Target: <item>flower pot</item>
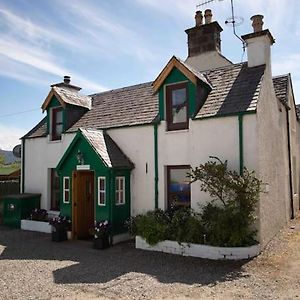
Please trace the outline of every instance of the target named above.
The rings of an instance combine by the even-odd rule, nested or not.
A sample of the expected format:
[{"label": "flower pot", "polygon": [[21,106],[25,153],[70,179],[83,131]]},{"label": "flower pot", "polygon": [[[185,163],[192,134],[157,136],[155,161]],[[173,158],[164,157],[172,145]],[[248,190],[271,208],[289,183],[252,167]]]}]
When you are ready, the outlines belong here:
[{"label": "flower pot", "polygon": [[52,241],[59,242],[68,240],[67,239],[67,234],[66,230],[55,230],[57,231],[52,231]]},{"label": "flower pot", "polygon": [[94,249],[105,249],[109,247],[109,236],[105,236],[101,238],[96,238],[93,240],[94,244],[94,246],[93,244]]}]

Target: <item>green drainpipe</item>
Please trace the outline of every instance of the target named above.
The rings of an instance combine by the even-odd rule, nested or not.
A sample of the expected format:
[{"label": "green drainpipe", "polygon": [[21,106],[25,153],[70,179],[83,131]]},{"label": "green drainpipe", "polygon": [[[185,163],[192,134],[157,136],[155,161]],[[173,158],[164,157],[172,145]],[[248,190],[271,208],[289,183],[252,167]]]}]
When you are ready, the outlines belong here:
[{"label": "green drainpipe", "polygon": [[238,116],[239,130],[239,152],[240,170],[240,175],[243,175],[244,164],[243,149],[243,114],[239,114]]},{"label": "green drainpipe", "polygon": [[110,185],[109,183],[110,189],[110,216],[111,232],[110,241],[111,245],[113,241],[114,228],[113,223],[113,210],[115,198],[115,192],[113,186],[114,188],[114,176],[113,171],[111,168],[109,171],[109,175]]},{"label": "green drainpipe", "polygon": [[22,157],[21,174],[21,181],[22,179],[21,186],[21,193],[24,193],[25,183],[25,140],[23,137],[21,144],[22,142],[22,147],[21,149],[22,153]]},{"label": "green drainpipe", "polygon": [[154,125],[154,159],[155,177],[155,209],[158,209],[158,125],[156,122]]}]

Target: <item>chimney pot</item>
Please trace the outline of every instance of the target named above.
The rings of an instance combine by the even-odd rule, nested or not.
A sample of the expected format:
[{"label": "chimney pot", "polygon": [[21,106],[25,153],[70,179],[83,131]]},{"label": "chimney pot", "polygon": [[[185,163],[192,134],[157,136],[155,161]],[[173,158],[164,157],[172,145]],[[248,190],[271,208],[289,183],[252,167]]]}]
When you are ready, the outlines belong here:
[{"label": "chimney pot", "polygon": [[212,13],[211,9],[206,9],[205,12],[204,16],[205,18],[205,24],[210,24],[212,20]]},{"label": "chimney pot", "polygon": [[64,83],[66,84],[70,84],[71,78],[70,76],[64,76]]},{"label": "chimney pot", "polygon": [[196,11],[195,19],[196,25],[196,27],[201,27],[199,26],[203,25],[203,18],[202,11]]},{"label": "chimney pot", "polygon": [[252,25],[254,32],[254,33],[259,32],[263,30],[263,24],[264,24],[263,20],[264,16],[262,15],[255,15],[251,17],[250,20],[252,20]]}]

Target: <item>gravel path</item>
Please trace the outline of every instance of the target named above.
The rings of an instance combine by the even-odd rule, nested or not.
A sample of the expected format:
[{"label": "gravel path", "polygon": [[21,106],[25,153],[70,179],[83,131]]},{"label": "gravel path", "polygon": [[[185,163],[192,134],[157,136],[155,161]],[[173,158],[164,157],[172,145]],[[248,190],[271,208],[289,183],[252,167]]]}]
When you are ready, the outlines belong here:
[{"label": "gravel path", "polygon": [[73,241],[58,243],[51,242],[49,235],[5,228],[0,226],[0,299],[155,299],[295,299],[300,298],[300,219],[292,223],[272,241],[260,256],[251,261],[228,262],[220,261],[213,261],[138,250],[134,249],[134,243],[121,244],[102,251],[91,249],[91,242],[83,241]]}]

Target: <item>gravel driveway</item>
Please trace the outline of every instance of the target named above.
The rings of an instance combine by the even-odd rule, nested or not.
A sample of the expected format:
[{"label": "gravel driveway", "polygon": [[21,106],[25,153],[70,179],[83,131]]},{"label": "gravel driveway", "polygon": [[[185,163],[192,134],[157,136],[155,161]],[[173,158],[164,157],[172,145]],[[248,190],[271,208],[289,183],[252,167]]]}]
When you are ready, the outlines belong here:
[{"label": "gravel driveway", "polygon": [[263,254],[251,261],[228,262],[220,261],[213,261],[138,250],[134,249],[134,243],[121,244],[102,251],[93,249],[90,241],[71,241],[59,243],[50,242],[50,235],[5,228],[0,226],[0,299],[57,299],[61,298],[72,299],[221,299],[295,299],[300,298],[300,223],[298,219],[292,223],[268,245]]}]

